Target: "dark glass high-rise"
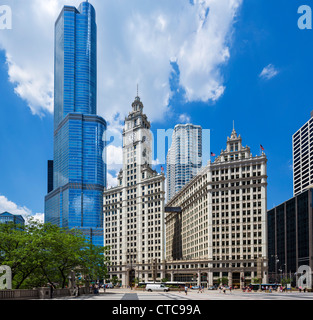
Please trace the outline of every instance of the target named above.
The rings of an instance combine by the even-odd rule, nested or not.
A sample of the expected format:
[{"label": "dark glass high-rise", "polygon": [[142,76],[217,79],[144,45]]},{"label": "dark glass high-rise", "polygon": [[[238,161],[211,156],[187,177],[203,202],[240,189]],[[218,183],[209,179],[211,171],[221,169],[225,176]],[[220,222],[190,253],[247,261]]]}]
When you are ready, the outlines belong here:
[{"label": "dark glass high-rise", "polygon": [[94,7],[89,2],[84,2],[77,8],[65,5],[55,24],[55,62],[54,117],[54,149],[53,172],[53,190],[45,197],[45,222],[71,229],[75,228],[81,230],[86,237],[91,240],[93,244],[103,246],[103,191],[106,185],[106,168],[104,160],[106,121],[97,115],[97,36],[96,15]]}]

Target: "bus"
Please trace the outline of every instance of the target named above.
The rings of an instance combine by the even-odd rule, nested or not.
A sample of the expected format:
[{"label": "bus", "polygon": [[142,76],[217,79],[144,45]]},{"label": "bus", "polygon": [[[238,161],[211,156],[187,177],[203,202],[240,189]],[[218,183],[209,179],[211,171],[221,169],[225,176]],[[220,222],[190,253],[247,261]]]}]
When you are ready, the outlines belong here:
[{"label": "bus", "polygon": [[144,287],[148,284],[163,284],[171,288],[171,287],[184,288],[186,284],[185,282],[181,282],[173,281],[175,282],[170,281],[168,282],[141,282],[137,285],[140,287]]}]

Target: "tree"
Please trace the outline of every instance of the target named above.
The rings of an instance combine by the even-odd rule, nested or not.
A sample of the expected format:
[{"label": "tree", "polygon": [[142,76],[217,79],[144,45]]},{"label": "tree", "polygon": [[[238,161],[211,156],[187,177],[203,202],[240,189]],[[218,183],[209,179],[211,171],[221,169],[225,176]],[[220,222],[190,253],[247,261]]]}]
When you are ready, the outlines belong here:
[{"label": "tree", "polygon": [[290,284],[291,286],[292,280],[291,278],[282,278],[281,283],[283,286],[287,286],[287,284]]},{"label": "tree", "polygon": [[0,224],[0,265],[7,265],[11,267],[12,273],[12,285],[17,289],[21,287],[22,283],[34,273],[38,267],[38,259],[37,252],[30,235],[26,230],[26,228],[20,226],[18,227],[12,223],[6,224]]},{"label": "tree", "polygon": [[104,247],[94,246],[80,233],[76,229],[71,230],[62,228],[49,224],[42,224],[32,220],[24,227],[18,227],[13,224],[4,224],[0,225],[0,265],[9,265],[12,270],[12,284],[15,289],[21,288],[22,289],[51,285],[64,288],[68,283],[68,277],[71,271],[73,270],[91,280],[103,279],[106,276],[107,270],[109,247]]},{"label": "tree", "polygon": [[253,278],[252,281],[252,283],[257,284],[261,284],[262,280],[263,279],[257,278]]},{"label": "tree", "polygon": [[90,280],[98,280],[102,279],[102,280],[107,278],[108,270],[108,266],[110,262],[109,259],[110,247],[101,247],[93,245],[90,240],[89,242],[85,242],[85,247],[81,251],[80,261],[79,265],[78,270],[83,274]]},{"label": "tree", "polygon": [[117,276],[113,276],[111,282],[115,287],[116,285],[119,281],[118,277]]},{"label": "tree", "polygon": [[218,279],[218,284],[227,285],[228,283],[228,277],[223,277]]}]

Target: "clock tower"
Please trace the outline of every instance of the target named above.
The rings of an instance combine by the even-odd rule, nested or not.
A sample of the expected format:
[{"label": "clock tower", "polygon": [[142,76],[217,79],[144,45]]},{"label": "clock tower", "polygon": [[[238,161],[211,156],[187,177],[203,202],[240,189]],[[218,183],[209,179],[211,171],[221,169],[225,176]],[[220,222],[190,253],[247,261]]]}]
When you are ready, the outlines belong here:
[{"label": "clock tower", "polygon": [[125,125],[123,131],[123,166],[118,175],[118,186],[104,191],[104,221],[105,229],[104,233],[105,245],[110,246],[110,258],[111,264],[108,269],[110,277],[117,276],[125,287],[130,286],[136,277],[143,281],[161,281],[165,276],[165,234],[164,213],[165,191],[165,178],[163,173],[160,174],[152,168],[153,151],[153,137],[150,130],[151,125],[143,111],[144,106],[138,95],[132,104],[132,108],[125,120]]},{"label": "clock tower", "polygon": [[[152,170],[152,134],[150,130],[151,126],[149,120],[148,122],[147,117],[143,112],[143,104],[141,101],[139,96],[137,96],[132,104],[132,110],[126,118],[123,133],[123,167],[124,179],[123,184],[127,186],[140,183],[141,178],[145,178],[145,174],[139,174],[142,172],[137,172],[138,168]],[[135,171],[138,174],[134,174]]]}]

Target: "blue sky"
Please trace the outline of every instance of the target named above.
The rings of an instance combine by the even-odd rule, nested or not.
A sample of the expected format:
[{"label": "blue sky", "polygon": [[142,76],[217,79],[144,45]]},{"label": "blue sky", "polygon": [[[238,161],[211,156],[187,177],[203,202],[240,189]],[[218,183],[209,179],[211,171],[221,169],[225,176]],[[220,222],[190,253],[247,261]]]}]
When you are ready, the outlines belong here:
[{"label": "blue sky", "polygon": [[[192,39],[192,26],[180,28],[175,39],[165,36],[180,23],[179,14],[183,17],[196,13],[196,1],[190,4],[187,0],[184,8],[168,5],[162,8],[155,4],[140,6],[140,0],[128,1],[132,11],[128,13],[126,8],[120,13],[121,17],[131,15],[142,22],[142,28],[134,29],[135,35],[133,42],[145,41],[144,50],[135,52],[123,33],[126,29],[115,27],[114,36],[102,31],[101,19],[110,20],[108,9],[117,14],[117,4],[103,4],[93,0],[98,16],[99,68],[106,68],[108,76],[99,76],[100,95],[105,95],[106,99],[100,98],[99,114],[108,120],[115,131],[121,129],[123,117],[129,110],[136,93],[136,84],[140,83],[140,93],[147,115],[152,121],[152,130],[172,128],[183,119],[211,130],[211,150],[218,154],[226,145],[226,138],[230,135],[234,120],[236,131],[243,137],[243,144],[251,147],[254,156],[260,153],[260,143],[264,146],[268,159],[268,209],[292,197],[292,134],[308,121],[313,108],[312,89],[313,67],[313,30],[301,30],[297,27],[298,7],[303,4],[313,5],[313,1],[255,0],[238,1],[235,16],[218,17],[221,24],[217,30],[225,28],[225,32],[220,34],[222,41],[221,48],[228,49],[227,58],[218,56],[220,52],[205,48],[210,63],[206,63],[206,55],[202,55],[203,70],[212,67],[208,73],[198,71],[194,59],[191,73],[186,48],[181,44],[186,34],[192,46],[189,58],[197,59],[196,53],[200,51],[195,45],[204,44],[207,31],[209,42],[212,38],[209,28],[205,28],[204,24],[210,24],[210,1],[200,9],[205,9],[206,15],[203,19],[202,34],[196,39]],[[25,54],[17,47],[24,32],[17,13],[20,0],[7,0],[7,5],[13,5],[13,30],[0,30],[0,154],[0,209],[36,214],[44,212],[44,198],[47,187],[47,161],[53,157],[53,116],[51,112],[51,87],[44,95],[38,96],[47,87],[51,86],[51,77],[44,75],[53,72],[53,22],[63,3],[77,5],[79,1],[49,0],[52,8],[45,28],[47,34],[37,30],[30,22],[25,32],[30,33],[31,49],[25,48]],[[210,85],[208,78],[216,80],[219,86],[224,88],[223,93],[212,98],[199,91],[202,79]],[[153,16],[157,17],[154,42],[146,42],[152,36],[144,30]],[[174,42],[166,54],[160,48],[165,40]],[[152,102],[154,98],[160,104],[159,117]],[[39,58],[51,50],[52,54],[45,61]],[[112,62],[115,55],[120,58],[118,66]],[[178,24],[167,22],[174,16]],[[39,46],[42,41],[48,41],[45,47]],[[30,78],[33,73],[40,83]],[[267,69],[269,77],[261,77]],[[225,5],[233,1],[222,0]],[[122,84],[114,89],[117,82]],[[109,114],[110,108],[116,112]],[[39,0],[27,0],[34,3]],[[198,87],[192,88],[194,82]]]}]

